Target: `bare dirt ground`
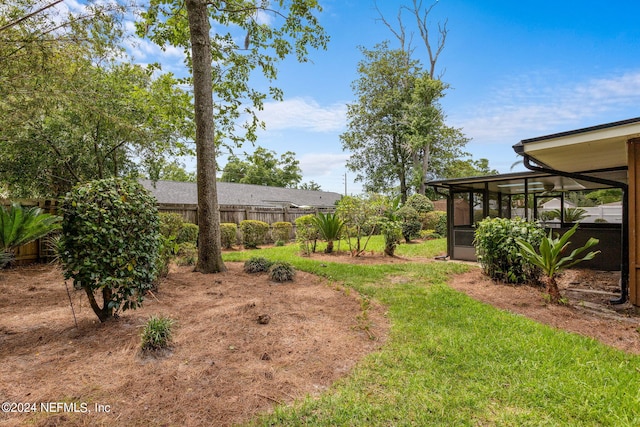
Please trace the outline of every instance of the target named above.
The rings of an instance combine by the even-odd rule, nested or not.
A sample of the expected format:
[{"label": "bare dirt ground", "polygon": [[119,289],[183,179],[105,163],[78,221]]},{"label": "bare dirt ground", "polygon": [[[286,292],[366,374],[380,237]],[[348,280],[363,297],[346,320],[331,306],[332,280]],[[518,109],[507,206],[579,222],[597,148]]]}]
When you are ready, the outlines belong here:
[{"label": "bare dirt ground", "polygon": [[[207,275],[192,272],[192,267],[175,268],[153,297],[147,298],[143,308],[123,313],[118,319],[100,325],[81,291],[70,290],[78,324],[76,328],[60,269],[47,265],[20,267],[0,272],[0,402],[15,402],[14,410],[33,410],[22,403],[37,403],[35,413],[24,414],[0,412],[0,425],[67,426],[71,425],[184,426],[220,426],[246,422],[257,414],[268,411],[276,404],[319,393],[350,370],[360,358],[380,347],[386,339],[389,325],[382,307],[374,305],[368,311],[368,323],[357,319],[363,313],[357,293],[303,272],[298,272],[294,282],[275,284],[265,275],[247,275],[239,263],[226,263],[230,270],[225,274]],[[152,314],[168,315],[177,321],[173,350],[145,357],[139,352],[141,327]],[[268,324],[258,324],[257,317],[266,314],[271,318]],[[43,402],[54,402],[45,413],[39,404]],[[77,405],[64,408],[63,403]]]},{"label": "bare dirt ground", "polygon": [[[257,414],[267,412],[277,403],[287,403],[307,395],[316,395],[346,373],[365,355],[381,347],[390,329],[382,306],[374,306],[369,312],[370,323],[362,324],[360,298],[356,293],[304,272],[298,272],[294,283],[274,284],[264,275],[246,275],[240,263],[227,263],[230,272],[209,276],[192,272],[190,267],[175,268],[154,296],[147,299],[142,309],[126,312],[114,321],[100,325],[81,292],[70,290],[78,322],[76,329],[60,269],[45,265],[22,267],[0,272],[0,402],[38,403],[35,414],[0,413],[0,425],[66,426],[71,425],[194,426],[231,425],[248,421]],[[619,273],[571,270],[564,273],[559,284],[569,303],[563,306],[547,304],[540,288],[496,284],[474,266],[469,272],[452,278],[449,285],[476,299],[549,325],[593,338],[630,353],[640,354],[640,315],[628,305],[612,306],[607,303],[619,290]],[[173,350],[153,356],[142,356],[139,350],[141,327],[152,314],[164,314],[177,320]],[[439,261],[384,257],[370,252],[355,259],[344,253],[330,255],[314,254],[313,259],[364,264]],[[272,321],[263,326],[256,319],[266,313]],[[53,402],[46,414],[39,403]],[[76,404],[65,409],[59,403]]]}]

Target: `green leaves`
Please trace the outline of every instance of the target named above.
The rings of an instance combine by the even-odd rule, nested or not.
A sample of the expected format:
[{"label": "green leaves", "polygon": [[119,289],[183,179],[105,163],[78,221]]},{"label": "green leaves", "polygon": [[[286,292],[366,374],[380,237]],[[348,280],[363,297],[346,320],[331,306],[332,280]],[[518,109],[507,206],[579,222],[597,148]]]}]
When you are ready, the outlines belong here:
[{"label": "green leaves", "polygon": [[578,223],[562,235],[563,236],[554,238],[551,229],[548,236],[543,238],[539,246],[539,252],[535,252],[534,246],[520,238],[516,239],[516,243],[519,245],[522,256],[529,262],[542,269],[547,277],[552,278],[559,272],[564,269],[569,268],[581,262],[593,259],[601,251],[593,251],[580,258],[579,255],[598,244],[600,240],[593,238],[589,238],[585,245],[572,251],[569,255],[563,256],[570,244],[569,239],[573,236],[579,225]]},{"label": "green leaves", "polygon": [[[63,215],[62,234],[64,251],[61,257],[65,279],[73,279],[74,287],[85,289],[92,308],[101,321],[107,320],[119,310],[133,309],[142,304],[144,293],[151,288],[156,277],[157,261],[160,240],[158,232],[159,224],[155,199],[137,182],[118,179],[106,179],[91,182],[74,188],[61,202],[60,209]],[[95,300],[94,291],[101,291],[104,300],[101,308]]]},{"label": "green leaves", "polygon": [[475,233],[474,243],[479,262],[486,274],[496,280],[500,280],[510,283],[523,283],[536,280],[540,272],[535,268],[535,264],[528,264],[520,254],[520,247],[517,242],[518,240],[533,245],[538,245],[544,236],[544,230],[535,223],[525,221],[520,218],[513,219],[501,218],[487,218],[478,223]]},{"label": "green leaves", "polygon": [[61,217],[45,213],[39,207],[25,208],[15,201],[9,209],[5,206],[0,206],[0,252],[8,252],[16,248],[45,236],[51,232],[60,228]]}]

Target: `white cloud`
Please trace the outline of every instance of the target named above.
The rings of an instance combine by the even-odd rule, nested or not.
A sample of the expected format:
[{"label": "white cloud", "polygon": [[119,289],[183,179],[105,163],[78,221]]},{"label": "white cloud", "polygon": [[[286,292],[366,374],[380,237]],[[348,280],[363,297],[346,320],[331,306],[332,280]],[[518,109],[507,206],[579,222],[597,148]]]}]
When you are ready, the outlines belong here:
[{"label": "white cloud", "polygon": [[349,157],[349,155],[344,153],[306,153],[299,158],[300,163],[300,167],[305,177],[315,177],[331,175],[335,174],[338,168],[341,172],[344,170],[346,161]]},{"label": "white cloud", "polygon": [[[470,115],[452,117],[455,126],[463,127],[465,134],[477,141],[493,141],[508,140],[512,142],[546,133],[571,129],[585,125],[596,124],[607,121],[599,118],[618,114],[620,120],[638,115],[636,106],[640,103],[640,71],[604,78],[593,78],[584,82],[555,84],[535,75],[523,76],[507,84],[488,102],[477,106]],[[633,112],[628,112],[631,107]]]},{"label": "white cloud", "polygon": [[315,100],[308,98],[293,98],[280,102],[267,102],[264,106],[264,110],[257,112],[258,117],[266,123],[267,130],[300,129],[316,132],[334,132],[339,131],[345,128],[346,120],[346,104],[342,103],[337,103],[327,106],[320,106]]}]

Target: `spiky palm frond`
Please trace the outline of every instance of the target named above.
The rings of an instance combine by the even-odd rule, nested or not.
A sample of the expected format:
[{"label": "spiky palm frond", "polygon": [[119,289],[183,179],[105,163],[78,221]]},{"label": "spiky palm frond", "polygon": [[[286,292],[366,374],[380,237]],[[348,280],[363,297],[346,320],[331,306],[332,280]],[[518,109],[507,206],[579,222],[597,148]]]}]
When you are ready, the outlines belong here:
[{"label": "spiky palm frond", "polygon": [[38,207],[25,208],[18,203],[14,202],[9,209],[5,206],[0,206],[0,251],[9,252],[19,246],[23,245],[43,237],[52,231],[60,228],[61,217],[45,213]]}]

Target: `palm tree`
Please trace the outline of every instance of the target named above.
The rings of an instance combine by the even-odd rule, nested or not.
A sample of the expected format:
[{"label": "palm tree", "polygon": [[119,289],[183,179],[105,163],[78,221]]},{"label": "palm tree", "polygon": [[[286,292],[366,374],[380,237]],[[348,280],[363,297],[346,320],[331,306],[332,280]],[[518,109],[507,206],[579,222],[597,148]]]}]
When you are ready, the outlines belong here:
[{"label": "palm tree", "polygon": [[543,280],[546,287],[546,292],[550,295],[551,302],[558,303],[561,299],[560,292],[555,278],[561,270],[574,266],[580,262],[593,259],[601,251],[593,251],[581,258],[577,258],[581,253],[599,243],[599,240],[592,237],[587,241],[585,245],[572,251],[568,256],[564,256],[566,250],[570,243],[568,239],[574,234],[580,224],[576,224],[561,237],[553,239],[552,230],[549,231],[549,236],[543,238],[540,244],[538,254],[530,243],[520,238],[515,239],[520,248],[520,252],[525,259],[532,264],[542,269],[546,277]]},{"label": "palm tree", "polygon": [[317,226],[322,236],[327,242],[327,246],[324,253],[333,253],[333,241],[340,239],[341,234],[344,223],[337,215],[336,213],[330,213],[326,214],[319,212],[314,218],[314,222]]},{"label": "palm tree", "polygon": [[61,217],[45,213],[39,207],[25,208],[18,203],[14,202],[9,209],[5,206],[0,206],[0,255],[0,262],[10,260],[14,249],[22,245],[26,244],[43,237],[55,230],[60,228]]}]

